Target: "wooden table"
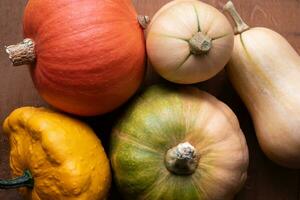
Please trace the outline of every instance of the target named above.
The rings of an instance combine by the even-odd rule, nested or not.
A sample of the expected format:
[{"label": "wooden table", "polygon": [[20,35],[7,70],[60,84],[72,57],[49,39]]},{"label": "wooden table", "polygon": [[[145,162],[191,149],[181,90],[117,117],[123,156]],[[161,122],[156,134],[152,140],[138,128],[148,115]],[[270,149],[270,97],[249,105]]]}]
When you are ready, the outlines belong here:
[{"label": "wooden table", "polygon": [[[248,172],[248,179],[244,187],[235,198],[239,200],[300,200],[300,174],[298,170],[292,170],[280,167],[273,163],[264,156],[258,145],[252,123],[248,113],[242,102],[232,88],[226,77],[224,70],[211,80],[198,84],[199,87],[210,92],[226,103],[232,108],[239,118],[242,129],[246,136],[250,154],[250,164]],[[14,109],[24,105],[39,106],[45,106],[47,105],[38,95],[34,88],[27,67],[12,67],[4,51],[3,46],[21,41],[22,37],[22,18],[24,6],[26,5],[26,0],[0,0],[0,76],[0,122]],[[271,28],[285,36],[295,49],[300,53],[300,0],[235,0],[234,2],[242,17],[252,26],[263,26]],[[111,125],[119,111],[101,117],[85,118],[84,120],[90,123],[104,143],[107,144]],[[134,3],[139,13],[151,16],[164,4],[170,0],[133,0]],[[8,161],[8,152],[9,154],[7,139],[3,136],[1,130],[0,139],[0,177],[5,178],[10,177]],[[15,189],[10,191],[0,191],[0,200],[20,200],[21,198]],[[147,85],[163,81],[149,66],[145,84]],[[221,9],[226,0],[206,0],[204,1]],[[110,199],[122,199],[116,193],[113,186],[114,193]]]}]

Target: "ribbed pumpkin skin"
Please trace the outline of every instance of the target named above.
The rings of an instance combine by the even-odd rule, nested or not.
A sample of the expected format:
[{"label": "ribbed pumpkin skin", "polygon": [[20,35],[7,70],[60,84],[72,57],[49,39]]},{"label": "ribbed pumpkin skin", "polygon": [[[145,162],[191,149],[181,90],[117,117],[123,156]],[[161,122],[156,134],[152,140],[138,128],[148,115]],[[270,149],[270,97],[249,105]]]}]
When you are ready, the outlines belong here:
[{"label": "ribbed pumpkin skin", "polygon": [[42,96],[47,102],[64,111],[80,115],[95,115],[109,112],[125,102],[128,98],[134,94],[143,79],[144,71],[145,46],[143,32],[137,20],[137,15],[130,0],[74,0],[70,1],[66,0],[30,0],[27,5],[24,18],[24,37],[33,39],[36,45],[36,53],[37,59],[35,65],[31,67],[32,77],[36,87]]},{"label": "ribbed pumpkin skin", "polygon": [[[114,177],[119,188],[127,199],[160,200],[222,200],[231,199],[240,188],[247,177],[248,153],[246,142],[237,119],[232,111],[224,104],[212,96],[195,88],[188,87],[179,89],[162,86],[152,86],[136,99],[113,130],[111,149],[111,160],[114,173]],[[185,176],[175,175],[168,171],[164,163],[164,157],[167,150],[183,142],[188,142],[196,148],[200,155],[199,165],[194,174]]]}]

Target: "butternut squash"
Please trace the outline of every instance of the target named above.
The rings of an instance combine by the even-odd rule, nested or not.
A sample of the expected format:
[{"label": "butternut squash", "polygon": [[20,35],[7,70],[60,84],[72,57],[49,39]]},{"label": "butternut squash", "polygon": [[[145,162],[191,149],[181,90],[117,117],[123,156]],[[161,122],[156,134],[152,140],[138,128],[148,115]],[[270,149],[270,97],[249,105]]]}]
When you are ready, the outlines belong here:
[{"label": "butternut squash", "polygon": [[252,117],[257,137],[260,145],[265,154],[272,160],[281,165],[292,168],[300,168],[300,65],[300,57],[288,42],[279,34],[269,29],[260,27],[256,28],[251,28],[244,22],[235,9],[233,4],[230,0],[224,7],[232,16],[236,24],[236,31],[234,48],[232,57],[227,67],[227,72],[234,87],[246,105]]}]

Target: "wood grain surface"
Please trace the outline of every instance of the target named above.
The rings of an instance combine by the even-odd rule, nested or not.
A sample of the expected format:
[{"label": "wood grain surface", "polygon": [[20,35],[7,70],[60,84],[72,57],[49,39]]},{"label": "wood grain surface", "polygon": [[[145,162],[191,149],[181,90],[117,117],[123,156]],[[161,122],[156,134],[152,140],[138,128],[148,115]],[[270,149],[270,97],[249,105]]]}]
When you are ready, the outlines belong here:
[{"label": "wood grain surface", "polygon": [[[298,170],[292,170],[280,167],[273,163],[264,156],[259,147],[256,138],[251,119],[245,107],[231,86],[224,71],[212,79],[203,83],[197,84],[198,87],[210,92],[230,106],[238,116],[243,132],[245,133],[250,153],[250,164],[248,172],[248,179],[245,185],[235,198],[238,200],[300,200],[300,175]],[[23,11],[27,1],[25,0],[0,0],[0,122],[2,123],[5,117],[13,110],[19,107],[27,105],[36,106],[48,106],[38,95],[32,83],[28,70],[26,66],[16,67],[12,67],[4,50],[5,45],[17,43],[22,40],[22,19]],[[300,53],[300,0],[233,0],[241,15],[250,26],[262,26],[270,28],[285,36],[295,49]],[[84,118],[95,130],[107,148],[111,126],[121,109],[101,117]],[[0,178],[10,178],[8,154],[9,150],[7,139],[3,134],[1,129],[0,138]],[[133,0],[138,13],[151,16],[163,5],[170,0]],[[16,190],[0,191],[0,200],[21,200],[21,198]],[[163,81],[152,69],[149,65],[145,85],[148,85]],[[204,0],[204,1],[220,9],[225,4],[226,0]],[[110,199],[122,199],[115,188],[113,186]]]}]

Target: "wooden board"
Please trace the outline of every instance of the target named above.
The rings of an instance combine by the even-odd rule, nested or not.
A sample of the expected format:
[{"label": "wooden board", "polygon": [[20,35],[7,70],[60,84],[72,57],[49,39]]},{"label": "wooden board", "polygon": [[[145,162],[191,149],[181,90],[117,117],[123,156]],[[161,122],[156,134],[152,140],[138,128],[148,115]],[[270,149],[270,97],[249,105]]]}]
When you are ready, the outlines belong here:
[{"label": "wooden board", "polygon": [[[300,200],[300,175],[298,170],[291,170],[280,167],[268,160],[262,153],[258,145],[251,120],[247,111],[239,98],[232,88],[228,80],[227,80],[224,70],[213,79],[197,85],[201,88],[213,94],[226,103],[232,108],[239,118],[242,129],[246,136],[250,154],[250,162],[248,179],[244,187],[235,198],[241,200]],[[28,70],[25,66],[21,67],[12,67],[2,46],[19,42],[22,38],[22,19],[23,11],[26,1],[22,0],[0,0],[0,122],[14,109],[25,105],[40,106],[47,105],[38,95],[32,84]],[[252,26],[265,26],[273,29],[285,36],[295,49],[300,53],[300,0],[235,0],[234,2],[244,19]],[[118,110],[105,116],[83,119],[89,122],[106,145],[109,137],[110,128],[112,123],[118,114]],[[164,4],[170,0],[133,0],[137,10],[141,14],[145,14],[151,16]],[[0,177],[5,178],[10,177],[8,162],[8,145],[7,140],[3,135],[1,130],[0,139]],[[0,200],[20,200],[21,198],[15,189],[10,191],[0,191]],[[149,66],[145,85],[163,81]],[[204,1],[220,9],[227,0],[206,0]],[[113,186],[113,194],[111,199],[121,199]]]}]

